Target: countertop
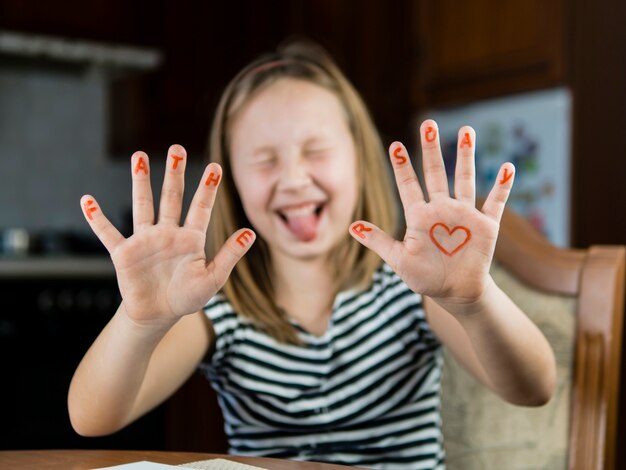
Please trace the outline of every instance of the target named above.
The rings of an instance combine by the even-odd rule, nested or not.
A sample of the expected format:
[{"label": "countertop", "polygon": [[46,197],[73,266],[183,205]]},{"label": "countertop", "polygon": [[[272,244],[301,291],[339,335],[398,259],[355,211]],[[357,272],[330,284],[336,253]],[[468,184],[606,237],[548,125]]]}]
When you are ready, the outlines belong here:
[{"label": "countertop", "polygon": [[74,256],[65,255],[61,256],[30,256],[0,257],[0,279],[18,279],[42,277],[51,278],[81,277],[86,278],[103,278],[115,277],[115,271],[110,257],[98,255],[88,256]]}]

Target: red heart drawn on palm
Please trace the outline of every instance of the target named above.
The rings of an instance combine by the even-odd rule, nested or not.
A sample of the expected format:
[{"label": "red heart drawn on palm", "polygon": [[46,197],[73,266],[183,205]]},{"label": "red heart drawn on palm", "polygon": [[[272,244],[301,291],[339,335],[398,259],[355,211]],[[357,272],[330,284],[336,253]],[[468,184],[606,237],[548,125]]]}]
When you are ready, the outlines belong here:
[{"label": "red heart drawn on palm", "polygon": [[457,226],[451,229],[445,224],[440,222],[433,225],[430,230],[430,237],[433,242],[442,252],[448,256],[452,256],[466,245],[471,238],[471,233],[468,228],[461,226]]}]

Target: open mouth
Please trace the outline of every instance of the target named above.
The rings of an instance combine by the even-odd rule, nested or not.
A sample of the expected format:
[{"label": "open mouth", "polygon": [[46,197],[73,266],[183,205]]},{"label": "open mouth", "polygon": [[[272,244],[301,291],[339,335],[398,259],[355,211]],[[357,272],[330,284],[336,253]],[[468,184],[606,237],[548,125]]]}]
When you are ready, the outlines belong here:
[{"label": "open mouth", "polygon": [[289,231],[301,241],[308,242],[316,238],[319,223],[322,213],[327,204],[323,203],[307,203],[300,205],[281,209],[276,212]]}]

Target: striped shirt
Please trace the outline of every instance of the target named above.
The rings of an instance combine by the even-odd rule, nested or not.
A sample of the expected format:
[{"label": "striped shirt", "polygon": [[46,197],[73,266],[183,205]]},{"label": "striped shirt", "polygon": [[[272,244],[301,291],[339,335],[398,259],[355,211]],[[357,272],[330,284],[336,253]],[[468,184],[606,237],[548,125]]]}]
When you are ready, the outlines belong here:
[{"label": "striped shirt", "polygon": [[439,411],[442,362],[441,345],[426,322],[420,295],[414,293],[385,263],[374,274],[372,283],[364,292],[347,291],[337,294],[327,332],[321,337],[310,334],[293,321],[302,345],[281,344],[235,313],[222,295],[215,296],[204,309],[216,332],[215,350],[209,361],[200,365],[217,393],[225,421],[225,427],[232,454],[316,461],[383,469],[444,469],[444,455]]}]

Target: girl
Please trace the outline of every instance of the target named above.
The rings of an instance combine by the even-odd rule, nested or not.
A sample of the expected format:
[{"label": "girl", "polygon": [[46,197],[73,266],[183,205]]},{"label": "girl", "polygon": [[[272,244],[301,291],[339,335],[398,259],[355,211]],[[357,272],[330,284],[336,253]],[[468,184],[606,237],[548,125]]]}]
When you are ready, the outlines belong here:
[{"label": "girl", "polygon": [[[444,468],[444,456],[438,409],[443,344],[479,381],[509,402],[533,406],[547,402],[555,389],[554,355],[541,333],[495,284],[489,274],[500,218],[513,182],[513,165],[505,163],[481,211],[475,208],[474,169],[475,132],[469,127],[460,128],[454,190],[455,198],[450,198],[436,123],[429,119],[421,125],[425,193],[421,189],[404,146],[396,141],[388,149],[407,224],[403,241],[392,239],[395,217],[380,141],[361,99],[327,55],[315,45],[293,43],[245,68],[227,87],[217,111],[210,142],[211,157],[182,227],[180,223],[186,152],[179,144],[169,148],[157,222],[154,215],[148,155],[138,151],[132,157],[134,235],[125,240],[106,218],[91,195],[80,199],[87,221],[111,254],[124,302],[87,353],[73,376],[68,398],[71,421],[78,434],[93,436],[115,432],[167,399],[200,365],[219,394],[232,453],[343,463],[376,468]],[[204,241],[219,185],[220,189],[206,249]]]}]

